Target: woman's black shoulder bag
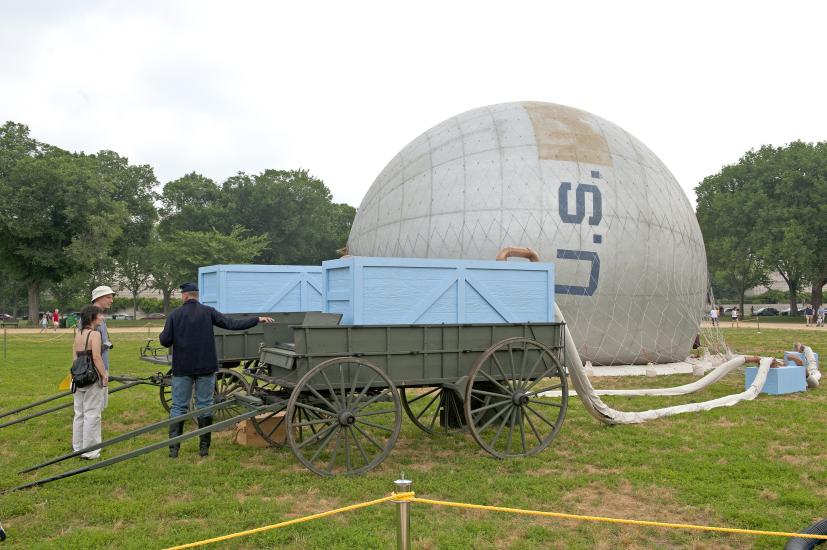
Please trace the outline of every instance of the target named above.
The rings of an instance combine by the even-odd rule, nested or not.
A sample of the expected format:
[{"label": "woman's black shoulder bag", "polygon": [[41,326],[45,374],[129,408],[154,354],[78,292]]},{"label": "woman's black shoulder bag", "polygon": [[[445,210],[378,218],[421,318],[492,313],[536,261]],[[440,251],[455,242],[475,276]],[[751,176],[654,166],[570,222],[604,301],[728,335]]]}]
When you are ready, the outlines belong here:
[{"label": "woman's black shoulder bag", "polygon": [[[74,361],[70,370],[72,381],[72,394],[79,388],[87,387],[95,383],[99,380],[99,374],[94,365],[92,357],[87,352],[77,356]],[[87,335],[84,352],[88,349],[89,336],[91,335],[91,330]]]}]

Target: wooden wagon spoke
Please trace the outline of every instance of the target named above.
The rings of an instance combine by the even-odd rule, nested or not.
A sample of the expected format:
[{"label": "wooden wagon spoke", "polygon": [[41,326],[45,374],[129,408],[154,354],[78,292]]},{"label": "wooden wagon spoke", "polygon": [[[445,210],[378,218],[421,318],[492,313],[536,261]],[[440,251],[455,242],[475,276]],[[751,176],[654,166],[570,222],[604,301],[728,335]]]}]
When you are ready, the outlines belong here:
[{"label": "wooden wagon spoke", "polygon": [[384,414],[395,413],[395,409],[390,408],[384,409],[376,411],[364,412],[359,412],[358,414],[354,414],[354,417],[358,419],[363,417],[380,415]]},{"label": "wooden wagon spoke", "polygon": [[375,446],[380,450],[384,450],[384,447],[377,442],[370,434],[366,432],[356,424],[352,426]]},{"label": "wooden wagon spoke", "polygon": [[374,375],[363,388],[357,396],[357,397],[351,405],[351,406],[356,407],[361,402],[362,398],[366,395],[368,391],[372,386],[372,385],[380,375],[379,373],[374,373]]},{"label": "wooden wagon spoke", "polygon": [[[511,410],[510,407],[503,407],[498,413],[489,418],[487,422],[478,428],[481,433],[484,430],[492,423],[503,414]],[[502,401],[497,405],[501,405]]]},{"label": "wooden wagon spoke", "polygon": [[331,426],[332,430],[321,441],[318,448],[309,460],[310,463],[313,463],[322,451],[327,448],[328,445],[334,434],[339,434],[338,425]]},{"label": "wooden wagon spoke", "polygon": [[309,410],[321,415],[325,415],[332,418],[336,418],[336,410],[332,411],[319,408],[309,404],[305,403],[297,402],[296,406],[306,410]]},{"label": "wooden wagon spoke", "polygon": [[544,443],[543,442],[543,439],[540,434],[536,427],[531,419],[530,415],[526,414],[524,417],[528,423],[532,430],[532,431],[540,444]]},{"label": "wooden wagon spoke", "polygon": [[350,446],[348,443],[348,435],[350,431],[349,427],[346,427],[344,431],[344,437],[345,459],[345,464],[348,471],[352,469],[351,464],[351,457]]},{"label": "wooden wagon spoke", "polygon": [[336,420],[332,418],[328,418],[326,419],[309,420],[301,422],[296,422],[292,423],[293,426],[298,427],[311,427],[320,424],[329,424]]},{"label": "wooden wagon spoke", "polygon": [[541,389],[528,392],[525,394],[529,397],[533,397],[539,394],[545,393],[545,392],[557,390],[562,388],[562,384],[555,384]]},{"label": "wooden wagon spoke", "polygon": [[[361,443],[357,437],[356,433],[352,433],[351,436],[365,463],[367,465],[370,461]],[[356,432],[355,428],[353,431]],[[352,426],[349,428],[353,428]]]},{"label": "wooden wagon spoke", "polygon": [[551,406],[551,407],[562,408],[564,404],[547,401],[542,401],[537,399],[533,399],[529,401],[531,402],[530,403],[538,405]]},{"label": "wooden wagon spoke", "polygon": [[530,406],[527,406],[526,409],[533,413],[541,420],[548,425],[553,428],[556,428],[556,426],[550,422],[545,417],[540,414]]},{"label": "wooden wagon spoke", "polygon": [[520,433],[520,437],[522,449],[523,454],[527,453],[525,432],[524,423],[524,417],[522,408],[518,408],[517,411],[519,417],[518,422],[519,429]]},{"label": "wooden wagon spoke", "polygon": [[385,388],[379,393],[373,397],[368,401],[361,405],[360,410],[370,405],[378,400],[383,397],[385,397],[389,394],[392,394],[391,389]]},{"label": "wooden wagon spoke", "polygon": [[[522,371],[520,378],[518,386],[527,392],[527,385],[530,381],[537,367],[542,360],[543,363],[544,356],[542,352],[534,362],[528,374],[524,378]],[[536,380],[544,378],[546,376],[542,376]]]},{"label": "wooden wagon spoke", "polygon": [[318,432],[311,437],[301,442],[300,444],[296,445],[296,449],[300,449],[311,443],[317,441],[322,438],[326,438],[330,437],[338,426],[338,424],[334,424]]},{"label": "wooden wagon spoke", "polygon": [[528,391],[532,388],[542,380],[547,378],[551,375],[555,375],[558,370],[557,364],[551,364],[553,365],[546,370],[542,375],[537,378],[531,383],[526,386],[524,391]]},{"label": "wooden wagon spoke", "polygon": [[389,427],[371,422],[365,420],[357,419],[357,423],[372,427],[381,430],[393,433],[393,429]]},{"label": "wooden wagon spoke", "polygon": [[501,406],[505,403],[507,403],[511,401],[510,397],[504,395],[504,398],[493,403],[476,408],[473,409],[473,413],[478,413],[492,408]]},{"label": "wooden wagon spoke", "polygon": [[335,466],[336,459],[338,452],[343,433],[346,433],[346,431],[342,429],[337,431],[336,441],[333,448],[330,459],[328,463],[328,467],[327,471],[332,473]]},{"label": "wooden wagon spoke", "polygon": [[[419,395],[412,399],[408,400],[408,404],[412,404],[419,400],[432,394],[432,393],[441,391],[443,389],[440,387],[435,387],[430,390]],[[424,408],[427,408],[427,404],[426,407]]]},{"label": "wooden wagon spoke", "polygon": [[513,437],[513,433],[516,417],[519,411],[519,408],[513,407],[511,418],[509,422],[509,428],[508,435],[506,441],[506,448],[505,453],[510,454],[511,445]]},{"label": "wooden wagon spoke", "polygon": [[506,387],[501,384],[484,370],[479,370],[479,374],[485,377],[486,379],[502,389],[506,394],[510,394],[513,390],[510,388]]},{"label": "wooden wagon spoke", "polygon": [[[326,372],[322,369],[320,372],[334,400],[336,401],[337,407],[331,407],[335,410],[339,409],[344,408],[344,404],[340,403],[337,394],[327,376]],[[340,365],[341,369],[341,363]]]},{"label": "wooden wagon spoke", "polygon": [[472,394],[479,395],[484,395],[494,397],[498,397],[502,399],[510,399],[510,394],[505,394],[486,391],[484,390],[472,389]]},{"label": "wooden wagon spoke", "polygon": [[[497,357],[494,353],[491,357],[495,366],[496,366],[499,373],[503,380],[509,380],[508,376],[505,374],[504,370]],[[511,391],[514,389],[509,386],[508,388],[502,388],[506,391]],[[512,355],[511,360],[512,372],[513,370],[513,357]],[[511,355],[511,351],[509,347],[509,355]]]},{"label": "wooden wagon spoke", "polygon": [[[441,392],[436,395],[429,401],[418,415],[416,415],[416,420],[420,419],[422,415],[426,413],[430,408],[433,403],[438,399],[442,400],[441,399],[442,394]],[[437,413],[439,409],[439,407],[438,406],[437,409]]]},{"label": "wooden wagon spoke", "polygon": [[490,444],[491,447],[494,447],[502,432],[505,426],[510,420],[513,413],[513,409],[509,407],[508,411],[508,415],[504,417],[502,422],[498,428],[493,439]]},{"label": "wooden wagon spoke", "polygon": [[308,390],[321,400],[325,405],[329,407],[329,411],[324,411],[321,409],[315,409],[316,411],[321,412],[327,412],[327,414],[334,414],[342,408],[333,404],[327,399],[323,396],[312,386],[308,385]]}]

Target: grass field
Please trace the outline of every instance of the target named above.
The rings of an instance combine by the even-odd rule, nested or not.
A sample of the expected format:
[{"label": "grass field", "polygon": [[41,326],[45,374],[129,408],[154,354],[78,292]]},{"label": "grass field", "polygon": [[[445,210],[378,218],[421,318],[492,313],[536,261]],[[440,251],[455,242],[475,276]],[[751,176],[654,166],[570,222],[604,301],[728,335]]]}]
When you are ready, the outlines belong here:
[{"label": "grass field", "polygon": [[[10,535],[2,548],[158,548],[265,525],[387,495],[400,472],[411,478],[420,497],[562,512],[768,530],[795,531],[827,516],[827,387],[801,394],[768,396],[732,407],[668,418],[636,426],[605,427],[588,415],[578,399],[572,398],[564,427],[550,448],[532,458],[498,462],[481,451],[469,436],[431,437],[417,430],[406,418],[396,448],[382,465],[362,477],[322,479],[302,468],[289,450],[258,450],[234,445],[228,433],[217,434],[210,458],[198,459],[195,442],[186,443],[177,462],[160,451],[104,469],[56,482],[34,490],[0,496],[0,520]],[[414,504],[412,522],[414,548],[781,548],[783,539],[541,519]],[[220,548],[391,548],[395,545],[394,508],[389,504],[216,545]],[[7,357],[0,367],[0,412],[52,394],[69,368],[70,335],[10,335]],[[7,488],[36,478],[15,471],[70,450],[71,414],[68,410],[0,430],[0,487]],[[164,418],[155,388],[139,387],[112,396],[104,417],[104,438]],[[799,337],[821,354],[827,354],[827,333],[744,329],[723,329],[730,344],[743,353],[778,355]],[[705,400],[743,389],[742,368],[701,393],[680,397],[606,397],[614,408],[634,410]],[[113,373],[147,375],[155,370],[137,359],[145,334],[118,334],[112,354]],[[689,375],[664,378],[594,379],[597,387],[664,387],[690,382]],[[105,458],[153,440],[146,438],[104,450]],[[40,473],[48,476],[64,470],[55,465]],[[82,464],[74,459],[64,469]]]}]

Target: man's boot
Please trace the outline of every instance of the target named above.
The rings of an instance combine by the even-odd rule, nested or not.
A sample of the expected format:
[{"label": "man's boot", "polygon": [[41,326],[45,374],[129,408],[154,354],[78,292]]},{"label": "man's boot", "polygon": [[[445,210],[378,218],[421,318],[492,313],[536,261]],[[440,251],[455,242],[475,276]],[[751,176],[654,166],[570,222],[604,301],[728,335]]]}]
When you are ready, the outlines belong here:
[{"label": "man's boot", "polygon": [[[177,422],[169,425],[169,439],[182,435],[184,422]],[[177,443],[169,445],[169,458],[177,458],[179,453],[180,443]]]},{"label": "man's boot", "polygon": [[[199,436],[199,454],[202,458],[208,456],[210,444],[211,444],[211,432],[207,432]],[[212,425],[213,421],[213,416],[205,416],[197,419],[199,429]]]}]

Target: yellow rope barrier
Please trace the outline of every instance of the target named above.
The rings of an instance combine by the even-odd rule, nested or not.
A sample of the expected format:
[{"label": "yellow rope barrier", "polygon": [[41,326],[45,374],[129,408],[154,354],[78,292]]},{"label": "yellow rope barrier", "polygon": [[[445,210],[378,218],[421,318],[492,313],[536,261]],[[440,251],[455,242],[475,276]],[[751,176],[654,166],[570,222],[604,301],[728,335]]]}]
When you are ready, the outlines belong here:
[{"label": "yellow rope barrier", "polygon": [[821,535],[785,532],[716,527],[688,524],[682,524],[640,520],[632,520],[595,516],[528,510],[504,507],[479,505],[421,498],[413,496],[409,497],[400,495],[399,500],[442,506],[511,513],[522,515],[527,515],[600,522],[660,527],[741,534],[760,535],[780,537],[797,537],[823,540],[827,540],[827,535]]},{"label": "yellow rope barrier", "polygon": [[810,539],[827,540],[827,535],[730,528],[640,520],[630,520],[626,519],[531,510],[445,501],[416,497],[413,491],[403,493],[394,493],[385,497],[275,524],[191,543],[167,548],[164,550],[180,550],[214,543],[319,519],[341,513],[356,510],[389,501],[406,501],[441,506],[499,512],[564,519],[645,526],[740,534],[771,536],[788,538],[795,537]]},{"label": "yellow rope barrier", "polygon": [[173,547],[166,548],[165,550],[180,550],[210,544],[266,531],[280,528],[330,516],[371,506],[392,500],[405,500],[414,496],[414,492],[408,493],[396,493],[385,497],[324,512],[290,520],[267,526],[244,531]]}]

